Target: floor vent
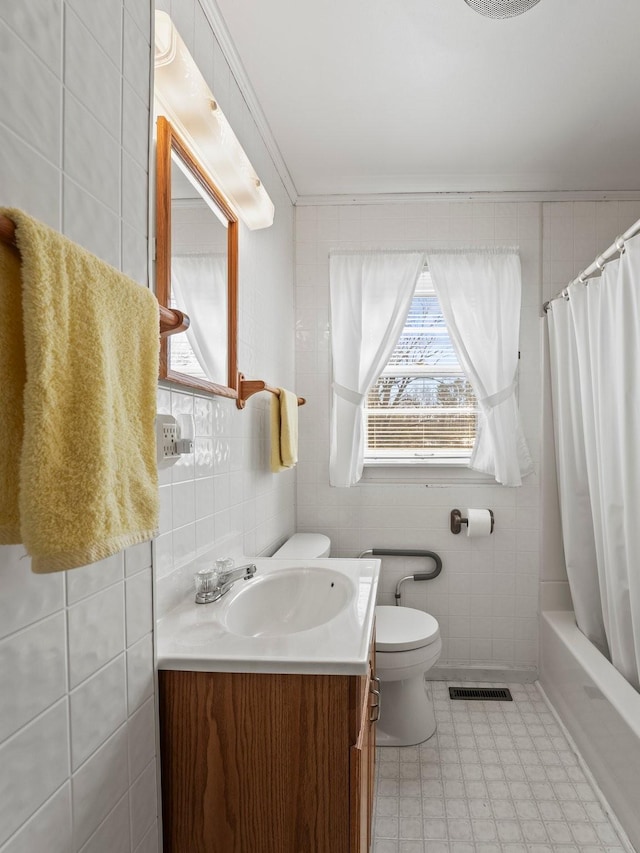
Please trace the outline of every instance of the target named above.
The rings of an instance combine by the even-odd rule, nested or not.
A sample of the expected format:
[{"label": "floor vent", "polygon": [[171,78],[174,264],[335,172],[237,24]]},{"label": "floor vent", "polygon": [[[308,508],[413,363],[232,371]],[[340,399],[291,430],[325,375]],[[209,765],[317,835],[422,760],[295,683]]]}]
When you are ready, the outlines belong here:
[{"label": "floor vent", "polygon": [[477,688],[449,687],[450,700],[467,700],[490,701],[513,701],[509,688]]}]

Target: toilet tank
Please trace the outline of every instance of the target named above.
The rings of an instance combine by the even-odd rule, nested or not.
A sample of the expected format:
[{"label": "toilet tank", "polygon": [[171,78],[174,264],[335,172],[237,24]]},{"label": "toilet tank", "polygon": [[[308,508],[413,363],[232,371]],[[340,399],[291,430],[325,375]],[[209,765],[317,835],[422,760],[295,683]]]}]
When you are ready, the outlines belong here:
[{"label": "toilet tank", "polygon": [[274,558],[287,559],[315,559],[329,556],[331,543],[329,537],[323,534],[315,533],[296,533],[291,537],[272,555]]}]

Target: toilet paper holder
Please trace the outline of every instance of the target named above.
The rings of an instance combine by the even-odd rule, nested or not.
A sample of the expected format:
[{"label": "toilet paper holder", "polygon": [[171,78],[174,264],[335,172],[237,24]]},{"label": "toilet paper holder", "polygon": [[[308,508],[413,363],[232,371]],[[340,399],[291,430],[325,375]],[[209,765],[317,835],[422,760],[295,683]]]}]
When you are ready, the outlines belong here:
[{"label": "toilet paper holder", "polygon": [[[468,524],[468,519],[464,517],[459,509],[453,509],[450,514],[450,529],[453,534],[460,534],[462,529],[462,524]],[[490,508],[488,511],[491,518],[491,524],[490,533],[493,533],[495,523],[493,511]]]}]

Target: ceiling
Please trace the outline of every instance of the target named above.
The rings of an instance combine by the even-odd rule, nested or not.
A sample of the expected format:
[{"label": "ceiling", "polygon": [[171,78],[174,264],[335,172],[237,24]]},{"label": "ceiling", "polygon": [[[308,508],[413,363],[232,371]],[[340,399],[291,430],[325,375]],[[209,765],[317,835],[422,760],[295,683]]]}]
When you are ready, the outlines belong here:
[{"label": "ceiling", "polygon": [[218,9],[299,196],[315,195],[459,191],[604,191],[640,189],[640,110],[637,103],[640,74],[640,2],[636,0],[544,0],[522,16],[503,20],[484,18],[458,0],[217,0]]}]

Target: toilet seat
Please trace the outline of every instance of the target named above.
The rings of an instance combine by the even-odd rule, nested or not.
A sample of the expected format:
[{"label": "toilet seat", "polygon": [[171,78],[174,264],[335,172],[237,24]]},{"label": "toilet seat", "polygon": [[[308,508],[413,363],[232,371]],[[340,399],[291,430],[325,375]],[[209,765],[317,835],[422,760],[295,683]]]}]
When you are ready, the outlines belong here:
[{"label": "toilet seat", "polygon": [[440,637],[438,621],[428,613],[411,608],[394,606],[376,606],[376,651],[381,652],[395,652],[408,651],[422,648],[436,642]]}]

